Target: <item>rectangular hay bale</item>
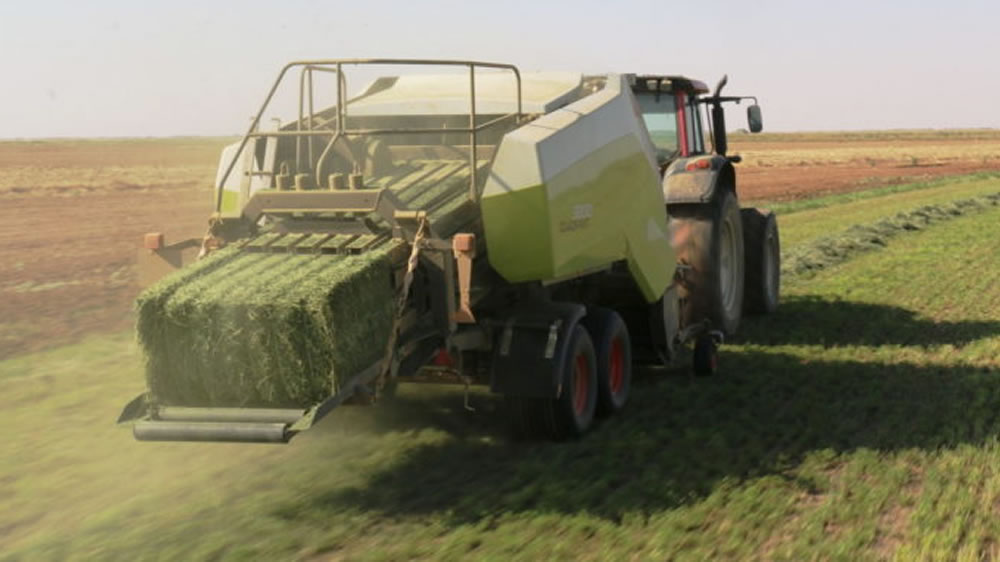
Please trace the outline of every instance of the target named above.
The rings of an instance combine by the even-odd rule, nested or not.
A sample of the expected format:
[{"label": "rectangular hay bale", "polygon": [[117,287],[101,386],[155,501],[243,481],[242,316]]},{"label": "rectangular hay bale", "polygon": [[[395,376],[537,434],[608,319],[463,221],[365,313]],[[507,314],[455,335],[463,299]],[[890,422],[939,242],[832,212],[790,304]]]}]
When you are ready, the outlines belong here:
[{"label": "rectangular hay bale", "polygon": [[401,241],[390,241],[357,255],[240,252],[229,247],[168,277],[142,293],[137,301],[137,336],[145,355],[147,384],[156,402],[167,405],[249,407],[304,407],[328,397],[349,377],[382,358],[393,319],[395,294],[391,279],[392,260],[398,259]]}]

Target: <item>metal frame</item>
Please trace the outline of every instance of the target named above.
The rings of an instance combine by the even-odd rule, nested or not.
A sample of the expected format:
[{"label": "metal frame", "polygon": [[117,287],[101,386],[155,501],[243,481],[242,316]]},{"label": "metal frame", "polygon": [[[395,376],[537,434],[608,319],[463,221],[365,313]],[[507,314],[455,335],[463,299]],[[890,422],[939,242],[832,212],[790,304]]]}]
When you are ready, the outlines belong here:
[{"label": "metal frame", "polygon": [[255,193],[245,205],[243,215],[252,223],[257,221],[261,215],[272,213],[315,213],[338,212],[377,213],[384,219],[391,223],[395,221],[395,212],[406,209],[389,189],[362,189],[364,190],[340,191],[274,192]]},{"label": "metal frame", "polygon": [[[222,188],[243,153],[250,138],[296,136],[296,167],[301,162],[301,139],[307,137],[310,162],[313,154],[312,137],[333,135],[320,157],[320,163],[341,136],[352,136],[394,134],[440,133],[442,129],[411,128],[391,129],[347,129],[346,80],[343,73],[343,66],[376,65],[465,66],[469,68],[470,100],[469,127],[448,129],[448,133],[467,133],[470,137],[470,198],[478,199],[476,158],[477,148],[477,133],[504,120],[512,118],[520,119],[523,115],[522,106],[521,76],[518,68],[510,64],[461,60],[405,59],[376,58],[372,59],[322,59],[290,62],[283,67],[241,141],[237,151],[217,186],[216,211],[221,212],[223,192]],[[517,84],[517,111],[476,126],[476,96],[475,73],[477,67],[508,70],[514,74]],[[296,131],[279,131],[265,132],[257,131],[260,121],[287,72],[294,67],[301,67],[299,99],[299,118]],[[315,71],[336,73],[338,77],[336,129],[332,130],[314,130],[313,83],[311,74]],[[308,83],[308,116],[304,115],[304,89]],[[303,121],[307,126],[307,130],[302,130]]]},{"label": "metal frame", "polygon": [[350,379],[333,395],[309,408],[278,409],[256,408],[193,408],[152,405],[148,393],[141,394],[127,404],[118,420],[118,424],[132,424],[134,439],[142,441],[209,441],[259,443],[287,443],[297,434],[310,428],[343,403],[355,396],[368,397],[372,392],[368,388],[380,372],[382,363],[380,359]]}]

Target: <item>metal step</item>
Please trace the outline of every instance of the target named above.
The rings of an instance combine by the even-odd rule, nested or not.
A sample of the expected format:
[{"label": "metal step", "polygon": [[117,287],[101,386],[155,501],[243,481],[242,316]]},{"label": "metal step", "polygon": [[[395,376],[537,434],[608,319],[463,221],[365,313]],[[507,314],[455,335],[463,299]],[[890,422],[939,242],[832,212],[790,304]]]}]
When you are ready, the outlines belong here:
[{"label": "metal step", "polygon": [[188,422],[218,422],[271,423],[288,424],[295,423],[306,413],[307,409],[217,408],[165,407],[160,407],[157,412],[157,419],[165,421]]},{"label": "metal step", "polygon": [[237,408],[157,406],[147,393],[140,394],[126,405],[118,420],[118,424],[132,424],[135,440],[144,441],[240,442],[245,443],[287,443],[297,434],[308,429],[334,409],[359,392],[371,393],[367,386],[380,374],[382,363],[381,359],[353,377],[335,394],[307,409]]},{"label": "metal step", "polygon": [[220,422],[143,421],[133,424],[133,435],[137,441],[174,441],[217,442],[271,443],[287,443],[293,435],[288,431],[289,425],[285,423]]}]

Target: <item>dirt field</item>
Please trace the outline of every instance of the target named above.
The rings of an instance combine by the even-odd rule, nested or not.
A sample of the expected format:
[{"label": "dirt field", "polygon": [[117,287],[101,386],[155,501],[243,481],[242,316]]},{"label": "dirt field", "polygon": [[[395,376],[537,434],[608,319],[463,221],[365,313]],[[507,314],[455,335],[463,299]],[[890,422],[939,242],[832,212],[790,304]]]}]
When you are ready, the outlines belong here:
[{"label": "dirt field", "polygon": [[[0,238],[0,359],[73,341],[89,333],[119,331],[131,324],[131,302],[137,292],[134,263],[138,244],[144,232],[163,231],[170,240],[202,235],[211,206],[211,187],[219,152],[229,139],[155,139],[0,142],[0,204],[4,211]],[[744,201],[786,201],[819,194],[836,193],[987,170],[1000,170],[1000,132],[954,133],[923,133],[917,134],[898,133],[787,135],[774,134],[731,139],[731,152],[743,155],[737,187]]]},{"label": "dirt field", "polygon": [[796,134],[774,134],[754,136],[735,136],[730,140],[731,152],[744,157],[738,172],[738,191],[745,201],[757,200],[784,201],[882,186],[899,184],[984,171],[1000,170],[1000,133],[982,132],[959,134],[943,131],[936,138],[928,133],[871,133],[867,135],[855,135],[831,133],[806,135]]},{"label": "dirt field", "polygon": [[211,206],[211,186],[219,149],[225,142],[217,139],[165,139],[161,140],[8,142],[0,144],[0,203],[4,211],[0,235],[0,358],[76,340],[87,333],[122,330],[131,323],[131,303],[137,291],[134,264],[139,240],[145,231],[163,231],[171,239],[202,235]]}]

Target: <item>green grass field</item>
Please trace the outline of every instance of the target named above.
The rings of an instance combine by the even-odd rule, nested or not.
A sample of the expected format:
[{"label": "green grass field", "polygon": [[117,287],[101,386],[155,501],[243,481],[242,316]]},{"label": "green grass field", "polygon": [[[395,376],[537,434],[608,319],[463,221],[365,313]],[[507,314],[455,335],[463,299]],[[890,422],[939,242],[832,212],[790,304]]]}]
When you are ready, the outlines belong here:
[{"label": "green grass field", "polygon": [[[739,339],[724,347],[722,376],[692,380],[684,367],[642,372],[625,415],[606,421],[579,443],[515,443],[507,439],[497,399],[483,392],[474,395],[475,414],[463,411],[460,389],[405,388],[392,408],[344,408],[287,446],[138,443],[112,423],[121,405],[143,389],[138,354],[129,334],[93,339],[70,347],[0,362],[0,421],[6,429],[0,454],[0,560],[427,559],[815,559],[980,560],[1000,557],[1000,243],[1000,207],[894,237],[883,250],[866,253],[808,278],[786,278],[777,315],[746,320]],[[979,177],[911,191],[874,194],[862,200],[833,200],[780,218],[784,247],[788,252],[832,231],[925,205],[1000,191],[1000,180]]]},{"label": "green grass field", "polygon": [[809,200],[782,205],[759,205],[773,208],[780,218],[781,240],[783,247],[793,247],[843,229],[852,225],[869,223],[896,213],[927,205],[937,205],[968,198],[1000,192],[1000,182],[997,175],[977,174],[955,180],[907,184],[872,191],[878,196],[873,198],[866,191]]},{"label": "green grass field", "polygon": [[[932,180],[889,185],[863,190],[809,198],[785,202],[757,201],[744,202],[744,204],[767,208],[782,216],[783,225],[789,221],[788,215],[803,211],[820,209],[834,205],[842,205],[850,203],[858,203],[878,198],[880,208],[885,206],[887,201],[886,196],[897,196],[896,201],[907,205],[909,197],[916,197],[918,202],[920,197],[935,198],[943,193],[947,196],[940,200],[950,200],[950,195],[963,194],[969,196],[995,191],[1000,172],[981,172],[972,174],[940,178]],[[837,222],[845,222],[841,219],[848,213],[849,207],[840,207],[840,211],[825,218]],[[905,193],[928,190],[926,194],[912,194],[905,197]],[[792,219],[791,228],[797,234],[801,234],[794,225],[795,219]],[[809,215],[799,215],[798,220]],[[823,213],[815,215],[822,217]]]}]

